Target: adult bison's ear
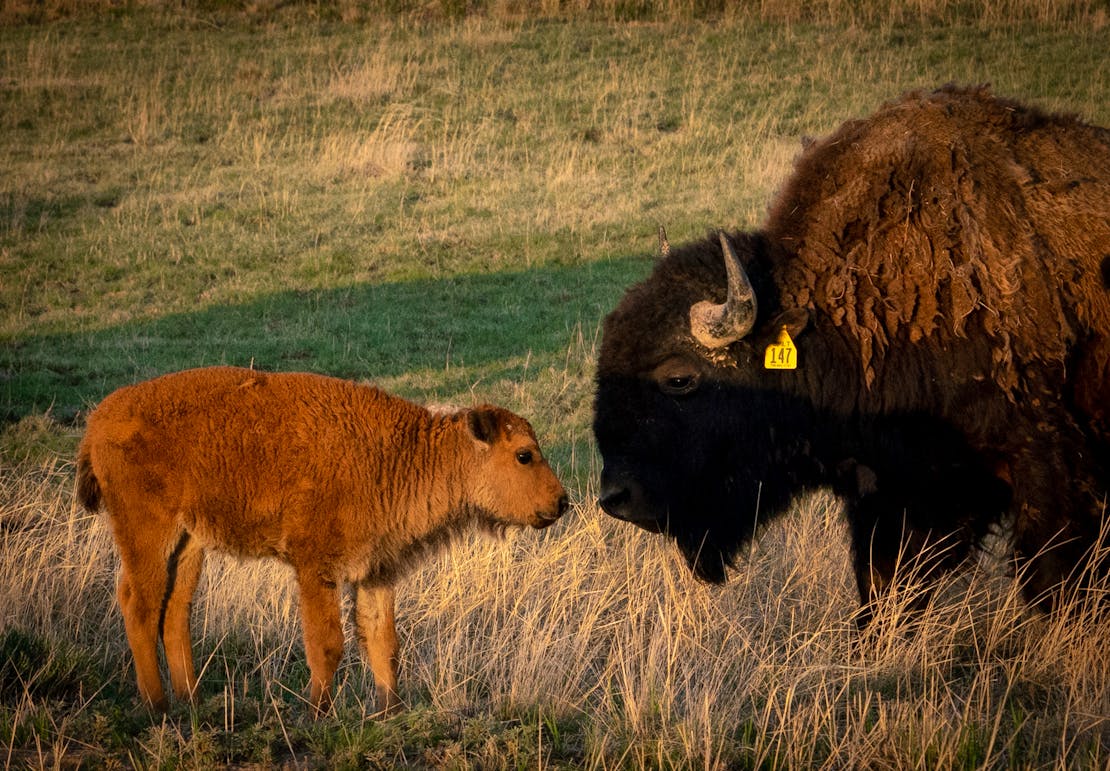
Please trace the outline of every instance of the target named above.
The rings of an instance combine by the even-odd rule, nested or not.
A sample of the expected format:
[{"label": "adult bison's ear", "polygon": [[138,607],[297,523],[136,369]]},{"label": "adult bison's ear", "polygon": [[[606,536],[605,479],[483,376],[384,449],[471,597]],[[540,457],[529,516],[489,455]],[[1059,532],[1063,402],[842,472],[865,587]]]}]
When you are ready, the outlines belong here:
[{"label": "adult bison's ear", "polygon": [[768,326],[767,330],[770,335],[776,336],[781,329],[785,327],[791,339],[797,339],[809,326],[811,319],[809,310],[801,308],[795,308],[780,312]]},{"label": "adult bison's ear", "polygon": [[497,440],[501,432],[501,426],[500,411],[487,406],[481,406],[469,410],[467,416],[467,422],[470,433],[475,440],[488,445]]}]

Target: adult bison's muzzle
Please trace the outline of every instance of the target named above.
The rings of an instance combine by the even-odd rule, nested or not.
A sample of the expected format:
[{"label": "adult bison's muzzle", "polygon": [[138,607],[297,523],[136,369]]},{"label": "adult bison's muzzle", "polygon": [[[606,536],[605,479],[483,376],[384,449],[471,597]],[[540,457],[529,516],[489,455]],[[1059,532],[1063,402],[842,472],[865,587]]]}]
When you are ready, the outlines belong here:
[{"label": "adult bison's muzzle", "polygon": [[632,478],[620,472],[615,472],[607,465],[601,473],[601,487],[598,504],[607,515],[638,526],[652,533],[661,533],[665,529],[658,516],[645,505],[645,495],[641,486]]}]

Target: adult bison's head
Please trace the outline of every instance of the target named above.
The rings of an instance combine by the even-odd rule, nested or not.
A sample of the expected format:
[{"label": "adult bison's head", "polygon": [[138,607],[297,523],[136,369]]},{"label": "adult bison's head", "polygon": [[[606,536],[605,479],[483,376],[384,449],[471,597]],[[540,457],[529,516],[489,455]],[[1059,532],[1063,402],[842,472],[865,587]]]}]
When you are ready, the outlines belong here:
[{"label": "adult bison's head", "polygon": [[662,256],[649,279],[629,289],[617,308],[605,319],[598,367],[594,430],[604,463],[599,504],[608,515],[673,537],[693,571],[704,580],[721,584],[737,550],[754,532],[762,509],[778,508],[790,493],[788,477],[799,472],[794,460],[806,454],[794,446],[809,420],[804,401],[790,394],[791,374],[775,373],[771,378],[763,368],[765,352],[784,327],[796,338],[809,319],[804,311],[783,312],[763,262],[765,245],[757,235],[718,236],[671,252],[661,231]]}]

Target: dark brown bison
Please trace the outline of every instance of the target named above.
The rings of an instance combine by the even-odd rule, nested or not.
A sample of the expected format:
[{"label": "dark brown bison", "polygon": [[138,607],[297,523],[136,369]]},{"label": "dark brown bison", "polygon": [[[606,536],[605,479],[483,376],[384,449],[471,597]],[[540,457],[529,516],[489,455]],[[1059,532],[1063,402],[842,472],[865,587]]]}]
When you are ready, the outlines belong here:
[{"label": "dark brown bison", "polygon": [[167,706],[158,669],[158,642],[161,637],[176,697],[190,699],[196,688],[188,616],[206,548],[216,548],[238,556],[275,557],[293,566],[298,583],[312,704],[319,710],[328,705],[332,680],[344,647],[338,589],[346,582],[354,583],[358,632],[374,675],[379,710],[398,706],[393,586],[428,551],[472,523],[502,531],[509,526],[547,527],[567,510],[567,494],[542,455],[529,422],[503,409],[488,405],[449,413],[433,412],[371,387],[306,373],[271,374],[221,366],[172,374],[112,392],[91,414],[77,460],[77,498],[91,512],[105,505],[122,561],[118,593],[142,697],[157,709]]},{"label": "dark brown bison", "polygon": [[672,536],[696,575],[721,583],[740,545],[803,490],[831,487],[845,502],[864,623],[872,602],[892,581],[900,558],[931,576],[960,565],[994,524],[1011,523],[1013,553],[1028,600],[1052,607],[1061,587],[1082,587],[1079,574],[1100,572],[1089,558],[1102,537],[1110,457],[1110,132],[1070,116],[1052,115],[991,95],[986,88],[910,92],[867,118],[850,122],[804,149],[761,230],[698,241],[665,253],[648,279],[630,289],[605,321],[597,375],[594,428],[603,463],[600,504],[609,515]]}]

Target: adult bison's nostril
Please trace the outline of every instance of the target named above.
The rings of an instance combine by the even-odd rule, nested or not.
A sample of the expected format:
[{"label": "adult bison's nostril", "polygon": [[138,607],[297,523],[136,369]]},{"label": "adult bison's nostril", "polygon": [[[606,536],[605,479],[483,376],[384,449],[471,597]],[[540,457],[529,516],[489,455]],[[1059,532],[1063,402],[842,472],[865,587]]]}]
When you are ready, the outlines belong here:
[{"label": "adult bison's nostril", "polygon": [[650,506],[642,489],[636,480],[622,474],[613,473],[603,470],[598,504],[606,514],[614,518],[631,523],[650,532],[658,533],[663,531],[664,525]]},{"label": "adult bison's nostril", "polygon": [[631,501],[631,491],[626,487],[615,485],[607,487],[603,487],[598,502],[601,508],[610,516],[620,519],[627,519],[627,515],[621,514],[622,510]]},{"label": "adult bison's nostril", "polygon": [[569,500],[567,496],[563,495],[559,500],[557,506],[557,515],[561,517],[566,514],[569,508]]}]

